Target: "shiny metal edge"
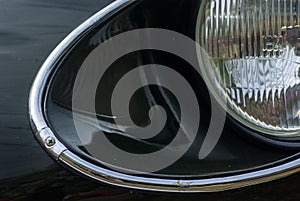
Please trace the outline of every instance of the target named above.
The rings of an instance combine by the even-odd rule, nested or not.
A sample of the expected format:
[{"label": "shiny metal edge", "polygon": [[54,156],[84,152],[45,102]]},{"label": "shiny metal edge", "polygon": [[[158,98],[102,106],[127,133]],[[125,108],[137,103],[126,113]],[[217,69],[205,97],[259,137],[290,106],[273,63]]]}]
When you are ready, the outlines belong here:
[{"label": "shiny metal edge", "polygon": [[206,192],[216,192],[238,188],[266,182],[285,177],[300,171],[300,159],[278,166],[267,169],[249,173],[225,177],[220,177],[205,179],[167,179],[149,178],[130,175],[120,173],[97,166],[84,160],[68,150],[62,153],[59,158],[61,162],[67,165],[71,168],[84,175],[95,180],[100,181],[105,183],[122,187],[128,187],[140,190],[147,190],[165,192],[183,192],[187,193]]},{"label": "shiny metal edge", "polygon": [[68,48],[84,33],[89,30],[97,23],[115,13],[126,6],[139,0],[117,0],[112,3],[91,17],[68,35],[53,51],[49,56],[40,69],[32,86],[29,98],[29,112],[32,129],[38,141],[54,159],[58,160],[70,168],[88,177],[101,182],[122,187],[126,187],[134,189],[167,192],[210,192],[227,190],[261,183],[281,178],[295,173],[300,171],[300,159],[299,159],[274,167],[249,173],[225,177],[220,177],[205,179],[173,179],[149,178],[142,176],[137,176],[129,175],[106,169],[95,165],[81,158],[70,151],[57,139],[45,120],[44,113],[44,94],[47,89],[47,84],[57,62]]},{"label": "shiny metal edge", "polygon": [[67,149],[55,136],[51,129],[49,128],[45,128],[35,134],[35,136],[38,141],[47,151],[54,159],[58,160],[60,155]]}]

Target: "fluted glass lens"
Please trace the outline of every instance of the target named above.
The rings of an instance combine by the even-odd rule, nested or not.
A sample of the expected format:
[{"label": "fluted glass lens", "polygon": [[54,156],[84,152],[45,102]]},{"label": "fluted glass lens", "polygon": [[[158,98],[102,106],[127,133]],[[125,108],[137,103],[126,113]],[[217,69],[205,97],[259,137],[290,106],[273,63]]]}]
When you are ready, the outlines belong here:
[{"label": "fluted glass lens", "polygon": [[209,56],[214,65],[204,66],[208,79],[210,85],[216,94],[221,92],[226,95],[228,112],[242,123],[252,128],[271,135],[293,136],[300,135],[300,26],[300,0],[203,0],[198,17],[196,37],[201,47]]}]

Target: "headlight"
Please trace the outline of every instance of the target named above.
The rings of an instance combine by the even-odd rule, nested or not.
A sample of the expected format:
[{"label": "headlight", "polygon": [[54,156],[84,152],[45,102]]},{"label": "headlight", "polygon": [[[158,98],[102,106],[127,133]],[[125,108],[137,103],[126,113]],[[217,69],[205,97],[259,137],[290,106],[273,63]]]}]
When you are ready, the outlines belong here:
[{"label": "headlight", "polygon": [[208,84],[216,97],[225,95],[227,100],[228,112],[236,119],[245,125],[255,130],[271,135],[286,136],[300,136],[300,131],[300,50],[300,1],[255,0],[251,1],[243,0],[239,1],[213,0],[205,0],[202,4],[198,17],[197,32],[196,36],[202,48],[208,53],[211,58],[211,65],[207,66],[203,66],[203,71],[208,78]]}]

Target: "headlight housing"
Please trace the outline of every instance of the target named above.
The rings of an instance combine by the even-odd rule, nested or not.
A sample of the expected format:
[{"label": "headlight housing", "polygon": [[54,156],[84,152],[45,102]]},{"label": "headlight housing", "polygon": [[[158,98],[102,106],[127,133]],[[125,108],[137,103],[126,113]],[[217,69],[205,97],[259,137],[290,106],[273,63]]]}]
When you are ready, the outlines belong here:
[{"label": "headlight housing", "polygon": [[[227,119],[221,136],[215,148],[207,157],[199,158],[199,151],[212,139],[207,137],[211,118],[213,114],[221,114],[227,106],[217,107],[216,111],[211,111],[214,99],[210,100],[210,91],[214,93],[216,99],[223,105],[221,98],[226,90],[220,85],[221,73],[218,66],[220,62],[214,61],[214,54],[207,48],[200,32],[206,26],[198,21],[207,15],[205,6],[213,3],[209,1],[187,0],[118,0],[93,16],[71,33],[51,54],[41,68],[32,87],[29,103],[29,109],[32,127],[36,137],[45,150],[55,159],[66,167],[95,180],[119,186],[137,189],[173,192],[188,192],[219,191],[263,182],[286,176],[298,171],[300,162],[297,150],[278,149],[249,139],[240,128]],[[186,79],[195,93],[201,113],[201,117],[195,139],[191,138],[190,127],[184,127],[186,134],[175,149],[171,149],[163,157],[168,158],[175,152],[182,150],[182,145],[192,142],[189,148],[179,160],[161,170],[145,173],[124,170],[122,164],[113,162],[121,158],[111,157],[111,164],[94,156],[89,150],[90,146],[97,147],[104,140],[112,142],[118,149],[135,154],[136,158],[130,158],[132,163],[137,163],[150,153],[156,153],[173,142],[176,131],[181,129],[182,109],[176,96],[163,87],[153,86],[154,80],[158,83],[170,79],[169,73],[163,76],[155,71],[145,77],[145,69],[141,70],[136,79],[129,79],[129,83],[148,81],[153,77],[151,84],[138,88],[129,102],[130,113],[113,113],[111,100],[116,84],[121,80],[123,76],[139,66],[148,66],[152,64],[163,65],[180,74]],[[89,83],[94,77],[99,78],[97,73],[84,77],[80,82],[76,82],[78,74],[85,71],[81,71],[82,66],[95,67],[103,71],[102,61],[119,49],[127,49],[123,41],[116,40],[115,36],[146,28],[155,28],[164,29],[163,33],[170,33],[166,41],[172,41],[171,46],[184,48],[186,44],[179,42],[176,37],[171,37],[173,32],[177,32],[176,36],[183,34],[185,38],[194,39],[198,37],[201,45],[198,49],[199,62],[203,73],[203,80],[197,69],[193,69],[189,63],[175,54],[159,49],[148,48],[131,52],[118,58],[105,71],[96,90],[95,99],[96,105],[76,108],[73,103],[74,94],[89,99],[85,94],[89,94],[88,90],[76,91],[76,83]],[[155,103],[165,108],[167,118],[165,126],[159,136],[148,139],[140,138],[133,133],[130,126],[125,125],[131,120],[137,126],[143,128],[147,127],[156,110],[150,110]],[[160,37],[150,31],[148,37],[136,35],[137,46],[151,43]],[[98,54],[98,48],[114,40],[120,43],[109,50],[105,54]],[[76,122],[81,124],[85,139],[78,137]],[[99,154],[113,155],[111,149],[106,149]],[[197,44],[193,44],[192,58],[196,54]],[[189,110],[188,117],[192,117],[198,110]],[[233,106],[229,111],[238,119],[240,114],[235,115]],[[218,3],[219,8],[227,4],[227,0]],[[232,59],[238,64],[240,58],[237,56]],[[139,165],[153,165],[150,161]],[[127,95],[126,91],[120,91],[122,95]],[[96,114],[91,114],[90,110],[96,110]],[[185,96],[188,100],[193,97]],[[123,101],[124,96],[118,98]],[[184,105],[186,109],[190,105]],[[115,168],[116,164],[121,166]]]}]

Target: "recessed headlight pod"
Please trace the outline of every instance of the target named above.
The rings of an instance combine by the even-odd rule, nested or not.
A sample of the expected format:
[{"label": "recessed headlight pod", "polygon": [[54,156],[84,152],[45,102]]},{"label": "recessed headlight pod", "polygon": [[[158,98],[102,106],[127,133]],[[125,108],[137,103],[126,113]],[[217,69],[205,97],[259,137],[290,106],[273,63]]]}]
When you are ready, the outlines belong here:
[{"label": "recessed headlight pod", "polygon": [[[134,189],[177,193],[222,191],[256,184],[284,177],[300,171],[300,161],[299,142],[290,136],[300,136],[299,111],[300,107],[298,90],[300,81],[298,44],[299,28],[298,1],[276,1],[184,0],[117,0],[89,18],[67,36],[53,51],[41,67],[32,86],[29,101],[29,112],[32,129],[37,140],[50,156],[66,168],[95,181],[112,185]],[[243,135],[250,132],[258,138],[263,137],[267,140],[290,145],[298,149],[287,150],[288,146],[275,148],[248,138]],[[225,108],[233,118],[226,118]],[[277,140],[278,136],[291,141]],[[195,37],[200,46],[196,47]],[[215,98],[222,106],[216,104]]]}]

